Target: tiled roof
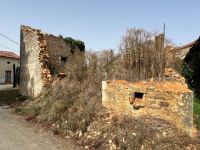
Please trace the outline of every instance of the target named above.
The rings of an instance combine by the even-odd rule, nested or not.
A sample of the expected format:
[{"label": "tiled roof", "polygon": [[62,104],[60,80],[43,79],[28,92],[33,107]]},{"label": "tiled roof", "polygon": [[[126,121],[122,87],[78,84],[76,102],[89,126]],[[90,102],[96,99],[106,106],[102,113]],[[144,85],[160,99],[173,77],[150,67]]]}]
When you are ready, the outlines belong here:
[{"label": "tiled roof", "polygon": [[16,54],[12,52],[6,51],[0,51],[0,57],[5,57],[10,58],[19,59],[20,57]]},{"label": "tiled roof", "polygon": [[196,40],[192,42],[185,45],[179,47],[175,47],[174,50],[180,50],[188,48],[190,48],[198,41]]}]

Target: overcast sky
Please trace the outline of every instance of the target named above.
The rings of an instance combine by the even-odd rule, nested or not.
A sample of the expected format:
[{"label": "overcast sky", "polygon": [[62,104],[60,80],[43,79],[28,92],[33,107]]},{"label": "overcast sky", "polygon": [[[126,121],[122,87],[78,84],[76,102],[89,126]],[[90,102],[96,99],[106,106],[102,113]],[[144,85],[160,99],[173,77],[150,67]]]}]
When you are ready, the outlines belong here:
[{"label": "overcast sky", "polygon": [[[69,36],[84,41],[87,49],[99,50],[111,48],[117,49],[121,39],[127,28],[130,27],[143,28],[149,31],[155,31],[162,32],[164,22],[166,25],[166,34],[168,38],[172,39],[175,44],[179,45],[188,43],[198,38],[200,34],[200,21],[199,17],[200,11],[200,0],[11,0],[0,0],[0,33],[2,33],[19,43],[20,41],[20,24],[26,25],[43,30],[44,31],[56,35],[62,34],[64,36]],[[16,44],[0,36],[0,50],[13,50],[19,53],[19,45]]]}]

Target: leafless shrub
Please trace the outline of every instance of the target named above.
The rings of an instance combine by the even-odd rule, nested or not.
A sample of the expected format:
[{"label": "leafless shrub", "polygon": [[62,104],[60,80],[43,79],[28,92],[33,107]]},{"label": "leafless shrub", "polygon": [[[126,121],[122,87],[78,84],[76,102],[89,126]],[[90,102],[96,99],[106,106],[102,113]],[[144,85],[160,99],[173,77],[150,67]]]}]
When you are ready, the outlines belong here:
[{"label": "leafless shrub", "polygon": [[155,42],[153,38],[156,35],[154,34],[146,31],[142,29],[141,29],[129,28],[131,29],[127,29],[127,33],[123,36],[122,41],[120,47],[120,51],[122,55],[122,60],[123,68],[125,68],[126,69],[127,79],[132,81],[144,79],[158,76],[159,69],[157,64],[161,63],[158,59],[158,52],[156,52],[155,47]]}]

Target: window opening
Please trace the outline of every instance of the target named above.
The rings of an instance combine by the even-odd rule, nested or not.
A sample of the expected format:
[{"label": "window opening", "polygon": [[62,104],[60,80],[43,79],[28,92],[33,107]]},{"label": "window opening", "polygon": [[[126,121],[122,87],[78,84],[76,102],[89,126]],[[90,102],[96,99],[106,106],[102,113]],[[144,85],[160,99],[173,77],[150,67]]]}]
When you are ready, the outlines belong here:
[{"label": "window opening", "polygon": [[132,95],[132,98],[131,103],[135,109],[140,109],[138,108],[143,107],[142,100],[143,102],[144,93],[136,92],[135,91]]}]

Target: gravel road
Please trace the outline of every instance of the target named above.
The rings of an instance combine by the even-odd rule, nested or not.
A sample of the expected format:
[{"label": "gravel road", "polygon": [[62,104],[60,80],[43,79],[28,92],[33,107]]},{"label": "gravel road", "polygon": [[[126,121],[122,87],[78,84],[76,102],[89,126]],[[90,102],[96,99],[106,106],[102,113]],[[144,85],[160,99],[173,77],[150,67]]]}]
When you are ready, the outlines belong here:
[{"label": "gravel road", "polygon": [[81,149],[77,147],[70,141],[66,141],[64,142],[61,140],[57,140],[55,136],[51,136],[47,133],[46,133],[36,130],[37,129],[25,121],[23,121],[18,117],[10,113],[10,109],[6,106],[0,106],[0,150],[77,150]]}]

